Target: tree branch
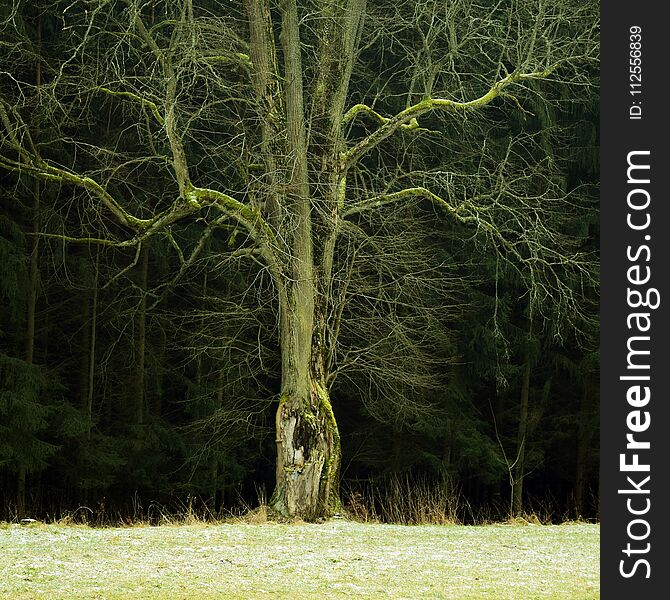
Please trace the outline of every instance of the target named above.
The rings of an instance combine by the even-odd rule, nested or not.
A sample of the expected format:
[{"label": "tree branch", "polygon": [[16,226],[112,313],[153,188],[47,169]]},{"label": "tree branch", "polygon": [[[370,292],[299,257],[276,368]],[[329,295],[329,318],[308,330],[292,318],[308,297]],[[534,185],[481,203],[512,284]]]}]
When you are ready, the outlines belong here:
[{"label": "tree branch", "polygon": [[89,244],[102,245],[114,247],[129,247],[138,244],[141,240],[136,237],[128,240],[118,241],[102,238],[80,237],[74,237],[63,234],[56,234],[40,232],[34,233],[30,232],[26,235],[37,236],[44,238],[54,239],[70,243],[81,244]]},{"label": "tree branch", "polygon": [[412,198],[425,198],[435,205],[445,210],[463,223],[473,224],[489,233],[494,238],[521,263],[526,262],[519,252],[510,241],[505,238],[491,221],[485,218],[487,210],[476,206],[475,202],[486,197],[490,198],[495,194],[490,194],[462,202],[456,206],[424,187],[414,187],[395,192],[376,196],[354,204],[342,213],[342,218],[344,218]]},{"label": "tree branch", "polygon": [[258,245],[262,255],[272,272],[274,277],[279,277],[281,269],[275,251],[277,244],[274,232],[262,216],[259,208],[245,205],[227,194],[211,189],[189,186],[187,193],[187,199],[193,206],[210,205],[216,208],[245,227],[251,237]]},{"label": "tree branch", "polygon": [[343,124],[348,123],[359,114],[365,112],[383,123],[379,128],[340,156],[343,171],[347,169],[381,142],[402,127],[411,128],[418,128],[417,118],[429,112],[436,110],[455,113],[476,110],[486,106],[512,84],[531,79],[546,79],[562,64],[558,62],[544,70],[527,73],[514,72],[499,80],[483,95],[476,99],[464,102],[458,102],[453,100],[428,98],[411,106],[390,118],[383,117],[365,105],[361,104],[355,106],[347,112],[343,120]]},{"label": "tree branch", "polygon": [[379,208],[383,206],[412,198],[424,198],[454,214],[460,220],[464,222],[472,221],[477,218],[473,216],[466,216],[465,211],[467,205],[467,210],[475,209],[471,202],[464,203],[455,207],[444,199],[423,187],[414,187],[395,192],[380,195],[355,203],[341,213],[342,218],[346,218],[352,215]]},{"label": "tree branch", "polygon": [[125,97],[145,105],[149,106],[156,120],[160,125],[164,125],[164,119],[155,103],[134,93],[127,91],[115,91],[102,86],[95,89],[110,95]]},{"label": "tree branch", "polygon": [[142,20],[139,7],[131,0],[125,0],[131,8],[134,23],[140,35],[156,57],[160,64],[166,80],[166,87],[164,127],[168,138],[173,157],[174,173],[182,196],[186,197],[186,189],[190,183],[189,169],[181,136],[177,132],[176,112],[177,98],[177,78],[168,54],[161,50]]},{"label": "tree branch", "polygon": [[34,177],[47,181],[71,184],[86,190],[92,195],[100,199],[107,209],[115,216],[119,223],[132,229],[141,231],[147,230],[158,220],[166,216],[162,214],[152,219],[140,219],[128,213],[114,197],[101,185],[90,177],[80,175],[50,164],[35,155],[25,155],[25,149],[22,155],[27,162],[20,162],[5,156],[0,155],[0,166],[8,170],[18,172],[25,172]]},{"label": "tree branch", "polygon": [[[376,120],[382,125],[386,124],[392,119],[383,116],[370,107],[364,104],[356,104],[346,112],[342,120],[342,125],[346,125],[350,123],[360,114],[366,114]],[[413,130],[419,127],[418,123],[415,119],[411,119],[409,124],[403,124],[399,126],[406,130]]]}]

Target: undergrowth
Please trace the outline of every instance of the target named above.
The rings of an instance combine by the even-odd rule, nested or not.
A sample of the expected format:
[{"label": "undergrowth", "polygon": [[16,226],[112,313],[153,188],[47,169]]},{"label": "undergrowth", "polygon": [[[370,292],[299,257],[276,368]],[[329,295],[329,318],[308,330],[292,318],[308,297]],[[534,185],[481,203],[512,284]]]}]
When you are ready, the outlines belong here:
[{"label": "undergrowth", "polygon": [[[363,523],[382,523],[402,525],[449,525],[472,524],[547,525],[561,523],[592,523],[598,520],[585,520],[569,514],[558,514],[552,501],[529,501],[529,510],[513,517],[504,506],[490,506],[474,511],[460,491],[447,477],[436,480],[393,475],[381,481],[368,481],[343,489],[343,510],[333,517]],[[153,502],[144,508],[139,497],[134,497],[131,511],[126,514],[106,510],[103,502],[99,502],[95,507],[81,506],[76,509],[40,519],[23,519],[25,525],[51,524],[96,527],[133,527],[199,525],[281,522],[301,522],[295,519],[284,519],[273,513],[268,504],[265,488],[256,487],[257,502],[252,505],[240,497],[235,507],[214,511],[208,503],[189,495],[185,501],[176,501],[169,507]],[[0,521],[0,528],[23,521],[15,513],[6,521]]]}]

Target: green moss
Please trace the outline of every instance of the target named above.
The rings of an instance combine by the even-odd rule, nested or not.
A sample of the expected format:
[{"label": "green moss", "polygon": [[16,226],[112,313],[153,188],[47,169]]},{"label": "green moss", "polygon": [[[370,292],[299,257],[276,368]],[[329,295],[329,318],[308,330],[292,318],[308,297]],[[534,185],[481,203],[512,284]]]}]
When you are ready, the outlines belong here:
[{"label": "green moss", "polygon": [[423,112],[431,109],[434,105],[434,99],[428,98],[421,101],[412,107],[412,111]]},{"label": "green moss", "polygon": [[309,410],[305,410],[300,416],[301,420],[305,422],[314,432],[318,431],[318,422],[316,416]]},{"label": "green moss", "polygon": [[339,179],[337,186],[337,203],[338,209],[342,210],[344,208],[346,195],[346,174]]},{"label": "green moss", "polygon": [[198,190],[187,181],[184,188],[184,195],[185,199],[189,205],[197,209],[201,209],[201,205],[199,201],[199,197]]}]

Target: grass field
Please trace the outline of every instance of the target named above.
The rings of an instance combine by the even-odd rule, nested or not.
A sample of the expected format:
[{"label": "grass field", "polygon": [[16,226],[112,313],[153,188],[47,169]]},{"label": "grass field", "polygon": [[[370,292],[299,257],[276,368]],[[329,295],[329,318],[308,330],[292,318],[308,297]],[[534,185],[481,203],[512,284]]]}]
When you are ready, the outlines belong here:
[{"label": "grass field", "polygon": [[0,598],[16,599],[39,598],[77,599],[94,598],[133,599],[285,598],[293,600],[313,598],[381,598],[515,599],[530,600],[536,598],[593,599],[599,597],[599,525],[571,524],[556,526],[522,525],[458,526],[399,526],[332,521],[322,524],[237,524],[112,528],[97,529],[70,525],[0,525]]}]

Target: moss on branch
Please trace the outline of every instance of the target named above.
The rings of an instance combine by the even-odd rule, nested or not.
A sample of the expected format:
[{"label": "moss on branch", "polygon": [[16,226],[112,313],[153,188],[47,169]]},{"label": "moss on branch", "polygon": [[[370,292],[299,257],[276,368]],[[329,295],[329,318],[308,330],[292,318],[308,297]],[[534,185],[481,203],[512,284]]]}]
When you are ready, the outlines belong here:
[{"label": "moss on branch", "polygon": [[159,217],[151,219],[140,219],[127,212],[115,198],[101,185],[90,177],[77,174],[62,168],[54,166],[37,157],[32,157],[30,162],[19,162],[3,156],[0,159],[0,164],[3,168],[17,172],[25,172],[40,179],[53,182],[68,183],[84,189],[101,200],[107,209],[111,211],[121,224],[140,231],[149,229]]},{"label": "moss on branch", "polygon": [[[365,114],[373,118],[383,125],[391,121],[391,118],[384,117],[373,109],[364,104],[356,104],[345,114],[342,120],[342,124],[346,125],[353,121],[359,114]],[[403,123],[400,127],[405,130],[411,131],[420,128],[416,118],[412,118],[409,123]]]},{"label": "moss on branch", "polygon": [[380,127],[368,136],[360,141],[347,151],[341,154],[341,169],[345,170],[385,139],[401,128],[411,129],[418,128],[417,118],[429,112],[435,110],[458,113],[481,109],[503,93],[506,88],[523,80],[536,79],[546,79],[559,67],[560,63],[555,64],[543,70],[524,73],[516,71],[494,83],[486,93],[473,100],[462,102],[438,98],[427,98],[409,107],[390,118],[384,117],[369,107],[363,104],[357,104],[346,113],[343,119],[343,124],[350,122],[359,114],[364,113],[370,115],[381,123]]},{"label": "moss on branch", "polygon": [[213,206],[240,224],[248,231],[251,238],[256,242],[276,284],[281,288],[282,284],[281,267],[274,250],[278,244],[273,230],[263,217],[258,207],[246,205],[229,195],[219,191],[206,188],[198,188],[189,183],[186,188],[187,201],[194,207],[209,205]]},{"label": "moss on branch", "polygon": [[[233,220],[243,225],[253,239],[258,243],[262,255],[270,265],[274,275],[279,276],[279,268],[272,249],[275,244],[275,235],[271,228],[263,218],[258,208],[245,205],[229,195],[216,190],[195,187],[187,180],[184,186],[184,197],[174,203],[171,207],[149,219],[141,219],[131,214],[99,183],[87,175],[81,175],[53,165],[37,157],[30,157],[30,162],[22,162],[0,155],[0,167],[17,172],[24,172],[43,180],[61,183],[67,183],[84,189],[93,196],[98,198],[120,223],[145,236],[164,230],[167,226],[199,210],[206,205],[214,206]],[[56,235],[60,239],[74,242],[107,243],[100,240],[78,238]],[[112,245],[119,245],[119,242],[108,242]]]},{"label": "moss on branch", "polygon": [[[424,198],[429,200],[434,204],[457,216],[463,222],[474,220],[475,216],[468,216],[465,214],[465,204],[454,206],[439,196],[424,187],[412,187],[397,192],[376,196],[356,203],[352,205],[341,214],[343,218],[378,208],[390,204],[413,198]],[[469,202],[469,208],[474,208]]]},{"label": "moss on branch", "polygon": [[241,52],[236,52],[230,55],[214,53],[202,55],[201,60],[212,63],[217,63],[235,65],[241,66],[248,70],[252,70],[253,66],[249,55]]},{"label": "moss on branch", "polygon": [[103,86],[96,88],[96,89],[109,95],[123,97],[133,100],[149,107],[159,125],[164,125],[164,119],[160,112],[157,105],[154,102],[128,91],[115,91]]}]

